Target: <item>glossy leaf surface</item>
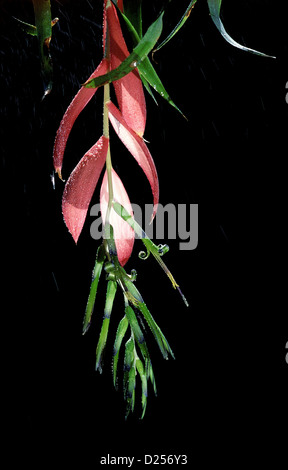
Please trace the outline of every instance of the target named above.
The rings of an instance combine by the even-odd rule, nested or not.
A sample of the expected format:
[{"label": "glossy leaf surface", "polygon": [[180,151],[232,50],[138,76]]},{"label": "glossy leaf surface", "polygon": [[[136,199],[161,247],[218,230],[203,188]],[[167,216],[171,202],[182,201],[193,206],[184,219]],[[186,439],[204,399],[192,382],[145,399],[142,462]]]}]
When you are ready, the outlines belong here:
[{"label": "glossy leaf surface", "polygon": [[231,45],[244,51],[250,52],[257,55],[265,57],[276,58],[273,56],[271,56],[250,48],[244,46],[235,41],[227,32],[220,18],[220,12],[221,8],[222,0],[207,0],[210,12],[211,17],[218,30],[219,30],[221,34],[227,42],[231,44]]}]

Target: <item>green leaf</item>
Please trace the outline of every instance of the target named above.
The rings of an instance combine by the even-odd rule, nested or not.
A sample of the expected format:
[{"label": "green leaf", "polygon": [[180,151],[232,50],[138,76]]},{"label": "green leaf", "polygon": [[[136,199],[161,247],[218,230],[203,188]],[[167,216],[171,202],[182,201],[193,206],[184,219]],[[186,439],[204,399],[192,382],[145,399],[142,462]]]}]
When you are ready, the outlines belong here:
[{"label": "green leaf", "polygon": [[165,88],[162,82],[151,63],[148,57],[144,60],[138,66],[138,70],[142,79],[143,76],[145,80],[151,85],[152,89],[156,91],[163,98],[183,116],[187,120],[186,116],[182,112],[173,101],[168,93]]},{"label": "green leaf", "polygon": [[[166,90],[162,82],[154,68],[147,55],[137,66],[142,82],[148,92],[156,103],[157,105],[157,102],[154,96],[152,89],[159,93],[162,98],[163,98],[173,107],[186,119],[186,118],[180,109],[175,104]],[[119,10],[119,12],[124,20],[131,35],[134,44],[137,45],[142,40],[131,22],[128,17]]]},{"label": "green leaf", "polygon": [[157,46],[157,48],[153,50],[153,54],[160,49],[170,41],[181,28],[185,23],[189,17],[192,10],[197,0],[191,0],[182,17],[175,27],[167,37],[164,41],[161,42],[159,46]]},{"label": "green leaf", "polygon": [[110,322],[110,318],[112,310],[114,300],[117,288],[117,283],[114,281],[109,281],[107,287],[106,301],[105,305],[103,321],[99,339],[96,350],[96,365],[95,370],[99,370],[102,374],[102,369],[101,362],[102,356],[107,340],[109,326]]},{"label": "green leaf", "polygon": [[104,261],[106,257],[105,252],[103,245],[101,245],[97,250],[95,265],[93,270],[92,277],[92,282],[90,287],[90,291],[85,312],[83,323],[83,327],[82,334],[84,335],[90,327],[91,319],[94,308],[96,297],[99,280],[102,270]]},{"label": "green leaf", "polygon": [[147,375],[149,376],[150,366],[151,362],[149,353],[147,345],[142,331],[140,327],[134,311],[131,306],[127,306],[125,309],[125,313],[129,321],[130,326],[142,355],[145,362],[145,367],[147,371]]},{"label": "green leaf", "polygon": [[168,342],[165,337],[160,328],[155,321],[153,317],[147,307],[145,303],[138,303],[137,308],[140,310],[153,334],[156,341],[162,354],[165,359],[168,359],[169,352],[171,354],[172,358],[175,358],[172,350]]},{"label": "green leaf", "polygon": [[37,30],[36,26],[25,22],[15,17],[13,17],[19,24],[21,27],[23,31],[32,36],[37,36]]},{"label": "green leaf", "polygon": [[137,0],[127,1],[128,0],[124,1],[124,13],[136,30],[139,37],[142,38],[142,0]]},{"label": "green leaf", "polygon": [[[37,36],[37,30],[36,26],[29,23],[27,23],[15,17],[13,17],[18,23],[21,27],[23,31],[32,36]],[[51,26],[53,27],[59,20],[59,18],[54,18],[51,22]]]},{"label": "green leaf", "polygon": [[161,245],[161,249],[152,242],[144,231],[136,221],[126,210],[122,205],[117,202],[113,202],[113,208],[117,214],[125,220],[133,229],[139,238],[141,239],[147,250],[146,258],[151,253],[164,271],[170,280],[174,288],[178,290],[187,308],[189,305],[179,286],[175,280],[172,274],[163,261],[161,257],[163,253],[163,248]]},{"label": "green leaf", "polygon": [[136,360],[136,368],[141,380],[142,386],[142,400],[141,398],[142,406],[142,414],[141,418],[142,420],[144,416],[146,411],[147,401],[148,390],[147,383],[147,376],[142,362],[138,357]]},{"label": "green leaf", "polygon": [[268,55],[253,49],[245,47],[234,40],[227,32],[220,18],[220,13],[222,0],[207,0],[210,13],[212,19],[217,28],[226,41],[231,44],[231,45],[244,51],[250,52],[257,55],[265,57],[274,58],[276,57],[269,55]]},{"label": "green leaf", "polygon": [[163,20],[163,12],[151,26],[150,26],[145,34],[134,49],[132,53],[115,69],[106,74],[100,76],[85,83],[84,86],[88,88],[93,88],[101,86],[107,83],[110,83],[123,77],[129,73],[135,68],[138,67],[148,54],[153,48],[162,32]]},{"label": "green leaf", "polygon": [[136,372],[135,363],[136,359],[135,344],[132,335],[126,343],[125,348],[124,364],[123,387],[124,397],[126,401],[127,405],[126,410],[126,414],[125,418],[127,418],[131,409],[133,412],[135,401],[135,394],[136,376]]},{"label": "green leaf", "polygon": [[129,326],[129,322],[126,316],[126,314],[119,323],[116,334],[113,351],[113,361],[112,365],[113,375],[113,379],[114,387],[117,388],[117,369],[119,357],[119,354],[122,342],[127,330],[128,326]]},{"label": "green leaf", "polygon": [[143,300],[141,295],[135,285],[133,284],[128,286],[130,291],[134,298],[141,298],[143,301],[138,301],[134,304],[137,309],[141,312],[153,334],[156,341],[164,358],[168,359],[169,352],[174,359],[174,355],[164,335],[152,316],[145,303]]}]

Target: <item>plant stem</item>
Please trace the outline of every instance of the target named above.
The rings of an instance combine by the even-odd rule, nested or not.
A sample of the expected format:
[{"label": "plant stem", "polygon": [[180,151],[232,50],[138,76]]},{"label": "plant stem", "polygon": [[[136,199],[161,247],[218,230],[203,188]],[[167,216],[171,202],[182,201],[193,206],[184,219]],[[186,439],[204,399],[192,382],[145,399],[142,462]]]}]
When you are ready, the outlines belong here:
[{"label": "plant stem", "polygon": [[[109,221],[110,210],[111,210],[113,199],[113,195],[112,172],[112,165],[110,147],[110,141],[109,143],[106,160],[106,167],[108,183],[108,190],[109,194],[108,207],[106,219]],[[103,135],[109,139],[109,122],[108,109],[106,105],[110,100],[110,87],[109,83],[104,85],[104,92],[103,115]]]}]

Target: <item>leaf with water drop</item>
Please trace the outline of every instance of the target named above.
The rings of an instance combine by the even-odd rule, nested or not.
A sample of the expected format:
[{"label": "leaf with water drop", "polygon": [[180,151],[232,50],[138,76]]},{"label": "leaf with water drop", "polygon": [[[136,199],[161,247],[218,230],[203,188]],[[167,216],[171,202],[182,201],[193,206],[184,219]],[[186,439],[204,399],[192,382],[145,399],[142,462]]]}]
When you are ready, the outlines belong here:
[{"label": "leaf with water drop", "polygon": [[83,85],[87,88],[96,88],[105,84],[110,83],[123,77],[129,73],[135,68],[138,67],[138,71],[141,63],[153,48],[161,34],[162,30],[163,22],[163,12],[150,26],[145,34],[135,47],[130,55],[115,69],[103,75],[88,81]]},{"label": "leaf with water drop", "polygon": [[[149,58],[146,56],[137,66],[143,84],[148,92],[157,104],[152,88],[154,90],[173,107],[186,119],[186,118],[180,109],[175,104],[166,90],[162,82],[152,64]],[[127,28],[131,35],[133,43],[136,45],[141,41],[141,38],[133,25],[128,17],[124,13],[120,12],[126,24]]]}]

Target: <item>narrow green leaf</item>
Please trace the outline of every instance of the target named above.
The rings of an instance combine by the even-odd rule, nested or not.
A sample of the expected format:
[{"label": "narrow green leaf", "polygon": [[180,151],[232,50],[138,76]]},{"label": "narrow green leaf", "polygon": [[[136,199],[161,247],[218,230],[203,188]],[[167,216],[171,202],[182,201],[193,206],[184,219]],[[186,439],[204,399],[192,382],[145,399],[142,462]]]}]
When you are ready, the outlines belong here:
[{"label": "narrow green leaf", "polygon": [[221,34],[227,42],[231,44],[231,45],[244,51],[250,52],[257,55],[265,57],[274,58],[276,57],[269,55],[268,55],[253,49],[245,47],[234,40],[227,32],[220,18],[220,13],[222,0],[206,0],[208,1],[208,5],[211,17],[215,25]]},{"label": "narrow green leaf", "polygon": [[113,375],[113,379],[114,387],[117,388],[117,369],[119,357],[119,354],[122,342],[127,330],[129,323],[126,314],[119,323],[116,334],[113,351],[113,361],[112,365]]},{"label": "narrow green leaf", "polygon": [[151,97],[154,101],[157,106],[158,106],[158,103],[155,97],[149,84],[149,83],[144,76],[140,74],[140,77],[145,88]]},{"label": "narrow green leaf", "polygon": [[101,245],[97,250],[95,264],[92,275],[92,282],[90,287],[90,291],[84,316],[82,334],[84,335],[90,327],[91,319],[94,308],[96,297],[99,279],[102,271],[104,261],[106,257],[105,252],[103,245]]},{"label": "narrow green leaf", "polygon": [[183,15],[180,20],[175,27],[171,32],[166,38],[165,40],[161,42],[159,46],[157,46],[157,48],[153,50],[152,57],[154,53],[160,49],[169,42],[182,27],[185,23],[189,17],[192,10],[197,0],[191,0]]},{"label": "narrow green leaf", "polygon": [[141,302],[137,301],[134,306],[141,312],[153,334],[156,341],[164,358],[168,359],[169,352],[174,359],[174,355],[164,335],[151,314],[142,298],[142,297],[135,285],[131,283],[133,285],[129,285],[129,289],[133,288],[131,292],[134,298],[141,298],[142,300]]},{"label": "narrow green leaf", "polygon": [[151,253],[157,261],[166,274],[170,280],[174,288],[178,290],[187,308],[189,305],[179,286],[175,280],[172,274],[163,261],[159,252],[159,248],[152,242],[144,231],[136,221],[131,216],[122,205],[117,202],[113,202],[113,207],[116,213],[126,221],[133,229],[139,238],[141,239],[147,250],[148,255],[146,257]]},{"label": "narrow green leaf", "polygon": [[[18,23],[21,27],[23,31],[32,36],[37,36],[37,30],[36,26],[29,23],[27,23],[15,17],[13,17]],[[51,22],[51,26],[53,27],[59,20],[59,18],[54,18]]]},{"label": "narrow green leaf", "polygon": [[107,83],[110,83],[123,77],[129,73],[134,69],[140,65],[147,55],[153,48],[162,32],[163,20],[163,12],[151,26],[150,26],[145,34],[134,49],[132,53],[115,69],[106,74],[100,76],[85,83],[84,86],[89,88],[93,88],[101,86]]},{"label": "narrow green leaf", "polygon": [[139,374],[141,380],[142,386],[142,400],[141,398],[142,406],[142,414],[141,418],[142,420],[144,416],[146,411],[147,403],[148,390],[147,383],[147,377],[145,369],[142,362],[138,357],[136,360],[136,368]]},{"label": "narrow green leaf", "polygon": [[114,281],[109,281],[107,287],[106,301],[105,305],[103,321],[101,330],[96,350],[96,365],[95,370],[99,370],[101,374],[102,370],[101,361],[103,352],[106,345],[111,314],[114,300],[117,288],[117,283]]},{"label": "narrow green leaf", "polygon": [[133,0],[128,2],[124,2],[124,11],[125,15],[129,20],[134,27],[138,34],[141,39],[142,37],[142,0]]},{"label": "narrow green leaf", "polygon": [[130,411],[134,409],[135,397],[136,372],[135,367],[135,362],[136,358],[135,351],[135,344],[132,335],[128,341],[127,341],[125,346],[124,365],[123,386],[124,398],[127,404],[126,410],[126,414],[125,418],[127,418]]},{"label": "narrow green leaf", "polygon": [[150,366],[151,362],[149,353],[147,345],[144,336],[137,319],[134,311],[131,306],[127,306],[125,310],[125,313],[129,321],[130,326],[142,355],[145,362],[145,366],[147,370],[147,374],[149,377]]},{"label": "narrow green leaf", "polygon": [[186,116],[182,112],[173,101],[168,93],[164,87],[162,82],[151,63],[148,57],[138,65],[138,70],[142,79],[143,76],[147,82],[151,85],[152,89],[156,91],[163,98],[183,116],[187,120]]},{"label": "narrow green leaf", "polygon": [[[166,90],[162,82],[154,68],[147,55],[137,66],[142,82],[145,87],[157,105],[157,102],[154,96],[152,89],[159,93],[160,95],[186,119],[186,118],[179,108],[175,104]],[[131,35],[134,44],[137,45],[142,40],[131,22],[127,16],[123,14],[119,11],[122,16],[124,20]],[[151,90],[150,85],[152,88]]]},{"label": "narrow green leaf", "polygon": [[153,334],[156,341],[162,354],[165,359],[168,359],[168,354],[170,353],[173,358],[175,358],[172,350],[168,342],[165,337],[160,328],[155,321],[153,317],[147,307],[145,303],[144,302],[138,304],[137,308],[140,310],[144,317]]},{"label": "narrow green leaf", "polygon": [[36,26],[25,22],[15,17],[13,17],[19,24],[23,30],[23,31],[32,36],[37,36],[37,30]]},{"label": "narrow green leaf", "polygon": [[154,373],[152,367],[152,363],[150,366],[150,372],[149,376],[152,384],[153,386],[155,396],[157,396],[157,390],[155,378]]}]

